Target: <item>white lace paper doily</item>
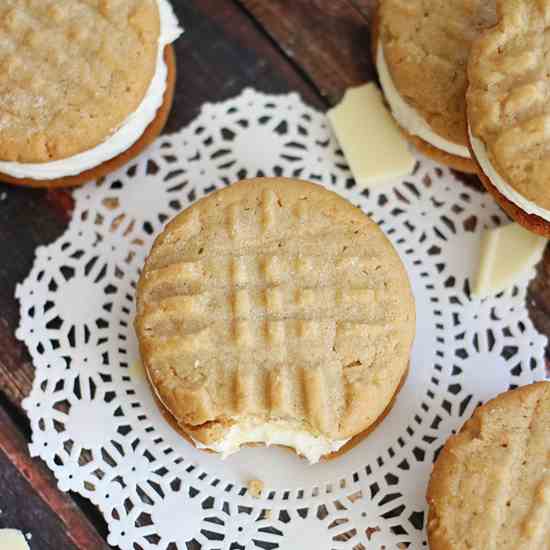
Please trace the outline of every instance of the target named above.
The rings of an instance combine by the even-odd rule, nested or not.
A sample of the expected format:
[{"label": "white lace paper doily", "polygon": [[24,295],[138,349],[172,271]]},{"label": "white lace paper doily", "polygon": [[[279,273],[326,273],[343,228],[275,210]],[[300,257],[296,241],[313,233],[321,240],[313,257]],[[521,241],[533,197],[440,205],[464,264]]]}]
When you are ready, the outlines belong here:
[{"label": "white lace paper doily", "polygon": [[[127,168],[75,191],[75,212],[66,233],[53,244],[37,249],[34,268],[15,293],[20,301],[21,323],[16,335],[28,345],[37,372],[32,391],[24,403],[32,424],[31,453],[44,459],[57,477],[61,489],[77,491],[99,506],[109,525],[109,543],[128,550],[237,549],[360,549],[421,548],[425,545],[425,489],[434,458],[448,436],[470,416],[477,404],[504,390],[544,378],[544,339],[532,326],[525,307],[526,281],[495,297],[480,301],[470,297],[470,281],[478,263],[479,240],[483,228],[507,221],[490,197],[464,187],[449,171],[420,156],[413,175],[370,191],[356,187],[324,115],[305,105],[296,94],[272,96],[246,89],[239,97],[222,103],[205,105],[197,119],[174,135],[162,137]],[[276,174],[318,181],[359,205],[379,223],[397,248],[409,272],[417,303],[417,337],[412,354],[410,375],[390,414],[373,434],[340,459],[312,466],[283,449],[248,448],[224,461],[190,447],[159,414],[140,368],[133,327],[135,286],[140,266],[165,221],[205,194],[244,177]],[[246,488],[250,479],[262,479],[266,487],[260,499],[251,498]]]}]

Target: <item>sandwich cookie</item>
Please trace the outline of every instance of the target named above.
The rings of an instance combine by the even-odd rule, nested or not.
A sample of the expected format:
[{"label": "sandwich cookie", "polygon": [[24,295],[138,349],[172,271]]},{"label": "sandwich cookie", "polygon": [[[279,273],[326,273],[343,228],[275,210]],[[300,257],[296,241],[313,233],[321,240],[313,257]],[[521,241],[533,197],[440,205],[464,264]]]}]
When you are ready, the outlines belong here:
[{"label": "sandwich cookie", "polygon": [[470,157],[467,134],[465,104],[466,80],[466,68],[470,45],[482,30],[494,23],[495,15],[494,2],[482,0],[467,2],[460,0],[380,0],[375,18],[372,40],[374,58],[381,86],[390,110],[406,136],[420,151],[437,161],[461,171],[473,173],[478,169]]},{"label": "sandwich cookie", "polygon": [[171,43],[182,33],[168,0],[49,0],[22,3],[18,0],[2,0],[0,7],[0,159],[0,181],[21,185],[44,187],[73,186],[101,177],[125,164],[156,138],[164,126],[171,106],[175,82],[175,60]]},{"label": "sandwich cookie", "polygon": [[137,314],[135,324],[143,363],[161,409],[196,447],[220,453],[224,458],[245,445],[280,445],[289,447],[312,462],[349,448],[387,413],[406,374],[415,327],[415,307],[407,274],[394,248],[375,223],[360,210],[332,192],[309,182],[279,178],[263,178],[243,181],[205,197],[173,219],[159,235],[145,263],[137,289]]},{"label": "sandwich cookie", "polygon": [[550,382],[540,382],[504,393],[477,409],[458,434],[447,441],[434,466],[427,493],[429,508],[427,531],[431,550],[550,550]]},{"label": "sandwich cookie", "polygon": [[550,0],[500,0],[498,4],[498,24],[481,35],[473,45],[468,67],[469,85],[467,95],[467,105],[470,146],[473,157],[479,165],[480,179],[508,215],[528,229],[550,238],[550,45],[547,28],[550,23]]}]

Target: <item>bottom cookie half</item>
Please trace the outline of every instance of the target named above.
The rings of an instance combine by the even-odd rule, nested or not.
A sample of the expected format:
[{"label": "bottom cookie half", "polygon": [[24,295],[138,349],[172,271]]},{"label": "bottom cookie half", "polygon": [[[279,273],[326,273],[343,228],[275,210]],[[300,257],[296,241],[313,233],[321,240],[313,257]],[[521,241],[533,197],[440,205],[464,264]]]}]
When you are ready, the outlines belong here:
[{"label": "bottom cookie half", "polygon": [[[379,426],[392,409],[399,393],[404,385],[410,369],[410,365],[402,377],[396,390],[390,401],[380,416],[366,429],[354,436],[337,451],[324,455],[320,460],[333,460],[343,455],[358,445]],[[159,410],[167,422],[187,441],[191,444],[196,447],[195,442],[189,433],[179,424],[171,413],[164,405],[158,397],[153,387],[151,387],[155,401]],[[256,447],[265,446],[263,443],[247,443],[245,447]],[[200,449],[213,454],[218,454],[210,449]],[[295,449],[288,447],[283,447],[294,453]],[[150,385],[149,377],[147,377]]]}]

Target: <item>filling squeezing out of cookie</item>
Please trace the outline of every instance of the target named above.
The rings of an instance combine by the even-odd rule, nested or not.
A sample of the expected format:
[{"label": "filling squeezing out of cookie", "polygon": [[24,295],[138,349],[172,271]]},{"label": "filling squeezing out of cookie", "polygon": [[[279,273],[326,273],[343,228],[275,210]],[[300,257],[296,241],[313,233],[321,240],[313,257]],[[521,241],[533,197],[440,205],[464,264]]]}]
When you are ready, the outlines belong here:
[{"label": "filling squeezing out of cookie", "polygon": [[407,132],[420,138],[436,148],[456,156],[468,159],[470,158],[469,150],[466,146],[451,142],[433,131],[429,125],[415,109],[409,105],[399,93],[393,81],[385,59],[382,42],[379,40],[376,50],[376,65],[381,85],[385,96],[394,117],[401,127]]},{"label": "filling squeezing out of cookie", "polygon": [[550,222],[550,210],[543,208],[527,198],[512,187],[498,172],[492,163],[487,152],[487,148],[479,138],[474,137],[469,127],[469,136],[471,145],[477,160],[483,171],[494,187],[508,200],[516,205],[528,214],[536,215],[546,221]]}]

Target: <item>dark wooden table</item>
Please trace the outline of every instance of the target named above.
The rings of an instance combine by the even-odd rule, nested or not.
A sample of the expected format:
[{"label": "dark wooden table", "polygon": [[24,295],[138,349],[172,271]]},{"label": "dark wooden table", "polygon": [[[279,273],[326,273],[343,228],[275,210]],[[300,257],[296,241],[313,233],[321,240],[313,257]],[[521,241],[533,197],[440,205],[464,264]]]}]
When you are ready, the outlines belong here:
[{"label": "dark wooden table", "polygon": [[[194,119],[204,101],[220,101],[236,95],[247,85],[271,93],[297,91],[314,107],[325,109],[339,100],[346,88],[376,78],[369,56],[369,22],[375,0],[171,0],[187,32],[176,44],[178,75],[174,105],[165,132],[174,132]],[[30,269],[37,246],[49,243],[62,234],[71,216],[72,200],[70,191],[42,191],[16,188],[0,185],[0,527],[13,527],[32,533],[31,548],[39,550],[56,550],[77,548],[94,549],[106,548],[106,524],[93,505],[76,495],[61,493],[56,487],[53,477],[41,461],[28,456],[27,445],[30,435],[29,425],[21,406],[22,399],[29,393],[33,378],[33,368],[24,345],[13,337],[19,317],[14,291],[16,283],[23,280]],[[550,253],[548,249],[531,284],[528,301],[532,318],[539,330],[550,335]],[[476,178],[461,176],[465,185],[479,186]]]}]

